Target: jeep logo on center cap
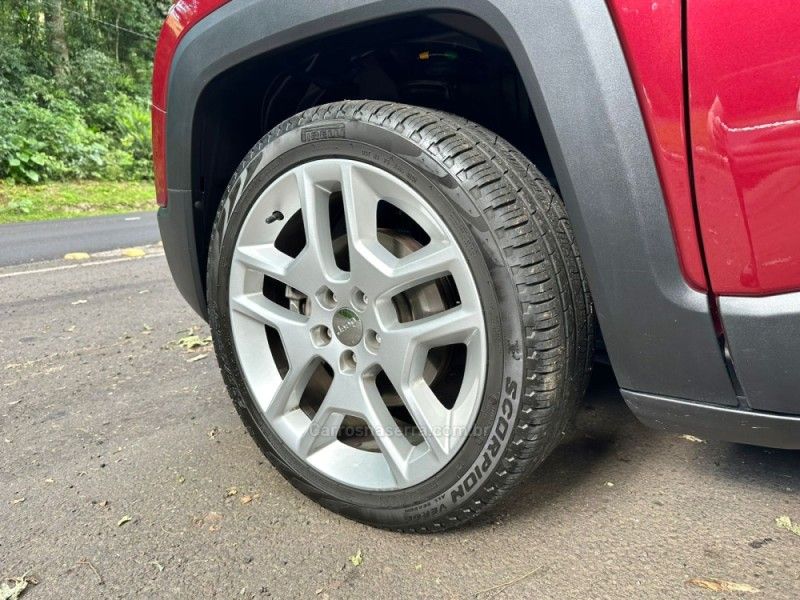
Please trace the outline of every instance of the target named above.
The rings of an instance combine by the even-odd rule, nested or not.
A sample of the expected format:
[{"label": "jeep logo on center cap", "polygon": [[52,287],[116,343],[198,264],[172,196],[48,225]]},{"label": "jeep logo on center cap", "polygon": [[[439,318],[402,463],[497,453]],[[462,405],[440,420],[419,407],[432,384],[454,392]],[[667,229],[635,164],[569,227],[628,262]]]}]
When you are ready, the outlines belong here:
[{"label": "jeep logo on center cap", "polygon": [[361,321],[357,314],[352,310],[348,308],[341,308],[333,315],[332,326],[335,335],[340,342],[348,346],[354,346],[361,341],[363,334],[363,326]]}]

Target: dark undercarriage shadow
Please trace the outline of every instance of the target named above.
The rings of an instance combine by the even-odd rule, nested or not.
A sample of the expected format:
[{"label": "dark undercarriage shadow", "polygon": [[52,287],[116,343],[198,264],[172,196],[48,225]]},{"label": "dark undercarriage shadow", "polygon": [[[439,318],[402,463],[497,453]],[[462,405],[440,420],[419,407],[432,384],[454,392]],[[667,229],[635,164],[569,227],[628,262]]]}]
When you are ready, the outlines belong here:
[{"label": "dark undercarriage shadow", "polygon": [[719,448],[719,454],[716,458],[718,474],[739,481],[748,481],[758,485],[775,487],[785,491],[800,492],[800,451],[768,448],[752,446],[741,444],[726,444]]}]

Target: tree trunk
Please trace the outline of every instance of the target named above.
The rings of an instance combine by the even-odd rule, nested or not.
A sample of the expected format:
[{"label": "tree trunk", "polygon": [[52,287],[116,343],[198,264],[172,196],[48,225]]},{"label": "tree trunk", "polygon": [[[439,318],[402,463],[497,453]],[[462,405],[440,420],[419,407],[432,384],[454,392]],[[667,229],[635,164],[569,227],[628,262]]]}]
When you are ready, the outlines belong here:
[{"label": "tree trunk", "polygon": [[56,78],[63,78],[69,70],[69,52],[62,9],[62,4],[61,0],[51,0],[45,4],[45,10],[46,20],[50,33],[51,50],[53,55],[53,71]]},{"label": "tree trunk", "polygon": [[119,23],[120,16],[118,12],[116,16],[115,31],[116,35],[115,44],[115,53],[116,61],[118,64],[120,60],[119,51],[120,34]]}]

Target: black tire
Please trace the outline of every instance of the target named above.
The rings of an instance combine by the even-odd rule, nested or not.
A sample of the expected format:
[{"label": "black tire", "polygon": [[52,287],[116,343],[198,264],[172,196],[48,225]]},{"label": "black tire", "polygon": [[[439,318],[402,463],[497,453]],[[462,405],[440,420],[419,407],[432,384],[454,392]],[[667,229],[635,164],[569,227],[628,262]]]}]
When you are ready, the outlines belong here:
[{"label": "black tire", "polygon": [[[208,298],[210,322],[222,375],[241,418],[270,461],[303,493],[335,512],[375,526],[406,531],[436,531],[465,523],[495,504],[548,457],[565,432],[588,382],[593,346],[593,310],[582,266],[562,201],[534,165],[502,139],[476,124],[455,116],[423,108],[379,101],[344,101],[311,108],[281,123],[255,145],[236,171],[219,208],[210,243],[208,270]],[[409,184],[436,208],[454,231],[479,286],[486,322],[489,356],[483,399],[472,435],[446,467],[427,481],[407,489],[390,492],[369,492],[347,487],[325,477],[290,452],[270,428],[252,400],[238,364],[231,333],[227,281],[234,242],[243,219],[261,189],[292,166],[311,159],[332,156],[358,159],[381,166]]]}]

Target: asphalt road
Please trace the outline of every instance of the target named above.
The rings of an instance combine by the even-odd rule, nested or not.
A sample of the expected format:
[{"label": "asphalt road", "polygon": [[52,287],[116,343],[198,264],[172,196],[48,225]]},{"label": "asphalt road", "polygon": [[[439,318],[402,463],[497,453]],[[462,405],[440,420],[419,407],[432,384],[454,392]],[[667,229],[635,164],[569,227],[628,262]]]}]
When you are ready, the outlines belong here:
[{"label": "asphalt road", "polygon": [[[157,251],[151,257],[81,266],[53,263],[32,266],[37,272],[17,275],[17,266],[0,270],[0,577],[36,577],[22,598],[463,598],[739,598],[752,593],[720,594],[686,582],[694,578],[717,578],[751,586],[763,598],[800,598],[800,536],[775,526],[775,518],[784,514],[800,521],[800,453],[690,440],[645,429],[628,412],[607,369],[598,369],[575,431],[505,505],[471,527],[439,535],[407,535],[384,532],[345,520],[313,504],[283,480],[244,431],[222,385],[213,353],[185,351],[174,343],[193,326],[203,335],[208,331],[174,290],[163,256]],[[355,567],[348,558],[361,550],[363,563]]]},{"label": "asphalt road", "polygon": [[89,253],[152,244],[160,240],[155,211],[127,214],[38,222],[0,225],[0,267],[60,258],[71,252],[85,252]]}]

